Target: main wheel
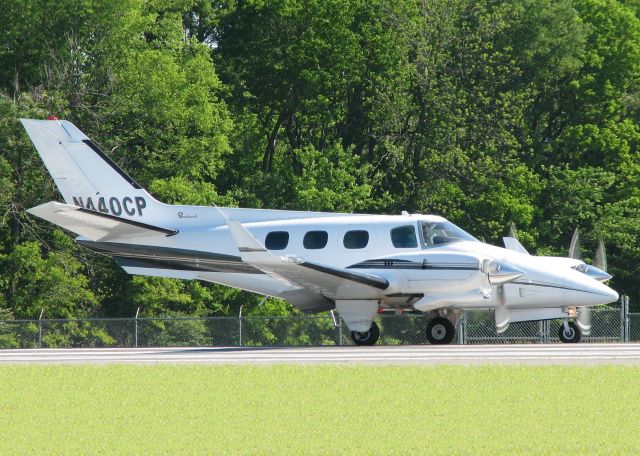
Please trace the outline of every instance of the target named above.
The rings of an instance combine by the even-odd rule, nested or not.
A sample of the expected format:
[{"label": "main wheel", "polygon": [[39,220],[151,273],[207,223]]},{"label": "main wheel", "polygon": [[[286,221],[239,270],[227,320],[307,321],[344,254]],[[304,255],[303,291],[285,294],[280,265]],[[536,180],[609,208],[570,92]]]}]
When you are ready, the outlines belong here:
[{"label": "main wheel", "polygon": [[446,318],[439,317],[429,321],[426,330],[427,339],[430,344],[448,344],[452,342],[455,335],[455,328],[451,321]]},{"label": "main wheel", "polygon": [[351,334],[352,339],[356,345],[363,346],[370,346],[375,345],[379,338],[380,332],[378,325],[374,322],[373,322],[368,332],[362,332],[352,331]]},{"label": "main wheel", "polygon": [[577,343],[581,340],[582,333],[578,325],[574,322],[568,322],[568,330],[566,330],[563,324],[559,330],[559,336],[560,340],[564,343]]}]

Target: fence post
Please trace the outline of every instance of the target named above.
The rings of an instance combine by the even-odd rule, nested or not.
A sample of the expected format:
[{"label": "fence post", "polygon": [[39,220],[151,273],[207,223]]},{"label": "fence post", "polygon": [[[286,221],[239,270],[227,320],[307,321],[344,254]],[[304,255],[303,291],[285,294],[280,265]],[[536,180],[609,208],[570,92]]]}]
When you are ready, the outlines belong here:
[{"label": "fence post", "polygon": [[629,309],[629,299],[630,299],[628,295],[624,295],[624,342],[629,342],[630,338],[630,330]]},{"label": "fence post", "polygon": [[466,344],[466,313],[463,309],[459,325],[459,334],[458,343],[462,345]]},{"label": "fence post", "polygon": [[625,337],[624,333],[625,329],[625,295],[622,295],[620,298],[619,314],[620,320],[619,319],[620,325],[620,342],[624,342]]},{"label": "fence post", "polygon": [[38,322],[39,329],[38,342],[38,348],[42,348],[42,319],[44,311],[44,309],[41,309]]},{"label": "fence post", "polygon": [[239,321],[239,346],[242,347],[242,312],[244,304],[243,306],[243,304],[240,306],[238,319]]},{"label": "fence post", "polygon": [[342,336],[342,320],[340,316],[340,323],[338,323],[338,320],[335,315],[335,309],[332,309],[330,312],[334,327],[338,332],[338,345],[341,346],[343,345]]},{"label": "fence post", "polygon": [[136,311],[134,322],[134,348],[138,348],[138,320],[140,308],[139,306]]},{"label": "fence post", "polygon": [[550,332],[551,320],[543,320],[540,322],[542,333],[542,343],[547,344],[551,342],[550,339]]}]

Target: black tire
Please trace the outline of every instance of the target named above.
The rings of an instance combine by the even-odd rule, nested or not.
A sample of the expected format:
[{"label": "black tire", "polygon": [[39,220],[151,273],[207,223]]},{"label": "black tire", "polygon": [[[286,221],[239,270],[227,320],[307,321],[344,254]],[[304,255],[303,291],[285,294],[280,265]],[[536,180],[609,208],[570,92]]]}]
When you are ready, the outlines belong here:
[{"label": "black tire", "polygon": [[374,322],[373,322],[368,332],[362,332],[352,331],[351,336],[354,343],[359,346],[371,346],[375,345],[378,340],[380,335],[380,331],[378,325]]},{"label": "black tire", "polygon": [[569,330],[568,332],[566,332],[563,325],[560,326],[559,333],[559,337],[562,343],[577,343],[581,340],[582,332],[578,325],[574,322],[568,322]]},{"label": "black tire", "polygon": [[430,344],[438,345],[443,344],[450,344],[453,340],[455,336],[455,328],[451,321],[446,318],[439,317],[429,321],[426,330],[427,341],[428,340]]}]

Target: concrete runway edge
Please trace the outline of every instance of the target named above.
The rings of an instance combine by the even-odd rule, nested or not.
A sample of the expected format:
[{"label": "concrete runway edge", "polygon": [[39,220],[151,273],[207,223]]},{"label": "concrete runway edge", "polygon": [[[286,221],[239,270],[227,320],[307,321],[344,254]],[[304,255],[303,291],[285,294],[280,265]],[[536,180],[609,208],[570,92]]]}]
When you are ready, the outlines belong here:
[{"label": "concrete runway edge", "polygon": [[216,347],[142,348],[50,349],[20,349],[0,350],[0,364],[146,364],[169,363],[235,364],[270,364],[277,363],[300,364],[348,364],[435,365],[453,364],[460,365],[590,365],[617,364],[640,365],[640,344],[633,343],[621,344],[485,345],[413,346],[337,347],[336,346],[283,348]]}]

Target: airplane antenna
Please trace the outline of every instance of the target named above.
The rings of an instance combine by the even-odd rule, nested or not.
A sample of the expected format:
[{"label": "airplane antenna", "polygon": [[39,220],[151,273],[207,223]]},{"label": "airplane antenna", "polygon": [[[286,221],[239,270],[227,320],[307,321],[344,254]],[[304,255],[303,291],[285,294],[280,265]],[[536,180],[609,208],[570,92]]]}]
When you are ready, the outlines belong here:
[{"label": "airplane antenna", "polygon": [[225,213],[214,203],[216,202],[213,202],[211,203],[214,208],[218,210],[218,211],[222,216],[224,220],[228,222],[229,220]]}]

